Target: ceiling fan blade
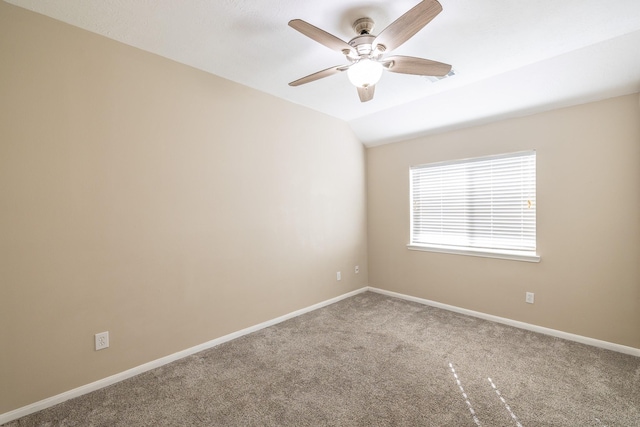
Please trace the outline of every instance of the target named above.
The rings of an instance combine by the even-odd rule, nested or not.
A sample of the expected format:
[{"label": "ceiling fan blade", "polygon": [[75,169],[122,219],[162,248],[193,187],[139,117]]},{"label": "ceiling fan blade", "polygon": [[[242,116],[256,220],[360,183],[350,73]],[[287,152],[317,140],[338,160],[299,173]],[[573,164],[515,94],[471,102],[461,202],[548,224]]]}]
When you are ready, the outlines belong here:
[{"label": "ceiling fan blade", "polygon": [[372,47],[375,49],[378,45],[384,45],[387,51],[393,50],[408,40],[439,14],[442,10],[441,4],[436,0],[423,0],[383,30],[375,39]]},{"label": "ceiling fan blade", "polygon": [[295,19],[288,22],[288,25],[303,34],[319,43],[333,50],[337,51],[346,55],[350,53],[356,54],[352,46],[337,37],[330,34],[300,19]]},{"label": "ceiling fan blade", "polygon": [[407,74],[433,76],[445,76],[451,71],[452,67],[451,65],[430,60],[421,58],[406,56],[392,56],[384,59],[384,66],[391,72]]},{"label": "ceiling fan blade", "polygon": [[370,85],[365,88],[361,87],[357,87],[358,94],[361,101],[362,102],[366,102],[372,100],[374,96],[375,89],[375,85]]},{"label": "ceiling fan blade", "polygon": [[348,68],[343,66],[335,66],[330,68],[314,73],[289,83],[289,86],[297,86],[318,80],[341,72]]}]

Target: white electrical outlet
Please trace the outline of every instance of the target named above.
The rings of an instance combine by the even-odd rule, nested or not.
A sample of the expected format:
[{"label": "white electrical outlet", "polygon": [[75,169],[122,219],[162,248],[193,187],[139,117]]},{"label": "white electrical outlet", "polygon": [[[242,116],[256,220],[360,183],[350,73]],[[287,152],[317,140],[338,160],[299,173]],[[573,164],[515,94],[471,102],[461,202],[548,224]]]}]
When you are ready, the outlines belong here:
[{"label": "white electrical outlet", "polygon": [[337,277],[337,281],[340,281],[341,279],[341,272],[337,272],[337,276],[335,277]]},{"label": "white electrical outlet", "polygon": [[356,265],[355,268],[355,274],[359,274],[359,266]]},{"label": "white electrical outlet", "polygon": [[109,333],[108,331],[96,334],[95,335],[95,350],[99,350],[104,349],[109,347]]},{"label": "white electrical outlet", "polygon": [[533,304],[534,302],[534,293],[530,292],[526,292],[526,296],[525,300],[527,304],[528,303]]}]

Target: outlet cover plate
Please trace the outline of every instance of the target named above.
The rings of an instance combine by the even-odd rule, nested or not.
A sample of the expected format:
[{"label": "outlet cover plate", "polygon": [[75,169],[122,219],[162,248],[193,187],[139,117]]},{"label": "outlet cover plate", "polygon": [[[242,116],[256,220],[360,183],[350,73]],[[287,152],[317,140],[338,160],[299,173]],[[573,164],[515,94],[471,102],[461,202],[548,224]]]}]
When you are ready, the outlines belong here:
[{"label": "outlet cover plate", "polygon": [[526,292],[526,297],[525,299],[526,303],[533,304],[534,302],[534,293],[530,292]]},{"label": "outlet cover plate", "polygon": [[109,333],[108,331],[100,333],[96,334],[95,335],[95,350],[101,350],[109,347]]}]

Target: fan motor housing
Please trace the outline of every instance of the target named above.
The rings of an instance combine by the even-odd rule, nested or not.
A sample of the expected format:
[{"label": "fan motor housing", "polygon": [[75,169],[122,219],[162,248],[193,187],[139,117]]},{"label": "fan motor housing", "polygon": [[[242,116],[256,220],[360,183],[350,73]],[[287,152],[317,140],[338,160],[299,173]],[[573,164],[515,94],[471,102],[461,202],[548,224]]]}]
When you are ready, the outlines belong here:
[{"label": "fan motor housing", "polygon": [[353,46],[357,50],[358,55],[362,56],[366,56],[372,54],[372,44],[376,37],[371,35],[367,34],[365,35],[361,35],[355,37],[349,41],[349,45]]}]

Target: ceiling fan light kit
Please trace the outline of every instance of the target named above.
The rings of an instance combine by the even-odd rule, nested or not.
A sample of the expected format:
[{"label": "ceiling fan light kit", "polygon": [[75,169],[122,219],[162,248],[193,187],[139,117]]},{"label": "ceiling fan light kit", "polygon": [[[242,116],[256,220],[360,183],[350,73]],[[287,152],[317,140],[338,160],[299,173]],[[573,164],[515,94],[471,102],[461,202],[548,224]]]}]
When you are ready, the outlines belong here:
[{"label": "ceiling fan light kit", "polygon": [[347,74],[350,81],[354,86],[365,88],[377,84],[381,77],[382,76],[383,68],[382,64],[376,61],[365,58],[366,59],[361,59],[349,67],[347,71]]},{"label": "ceiling fan light kit", "polygon": [[391,72],[424,76],[445,77],[451,70],[451,65],[420,58],[405,56],[392,56],[384,58],[384,53],[398,47],[414,35],[443,10],[438,0],[423,0],[387,27],[377,36],[370,34],[374,27],[374,21],[367,17],[356,20],[353,24],[353,28],[357,35],[347,43],[340,39],[300,19],[295,19],[289,22],[289,26],[321,44],[344,55],[349,62],[347,65],[336,66],[311,74],[288,84],[292,86],[297,86],[346,71],[350,81],[357,89],[361,102],[371,101],[376,87],[385,69]]}]

